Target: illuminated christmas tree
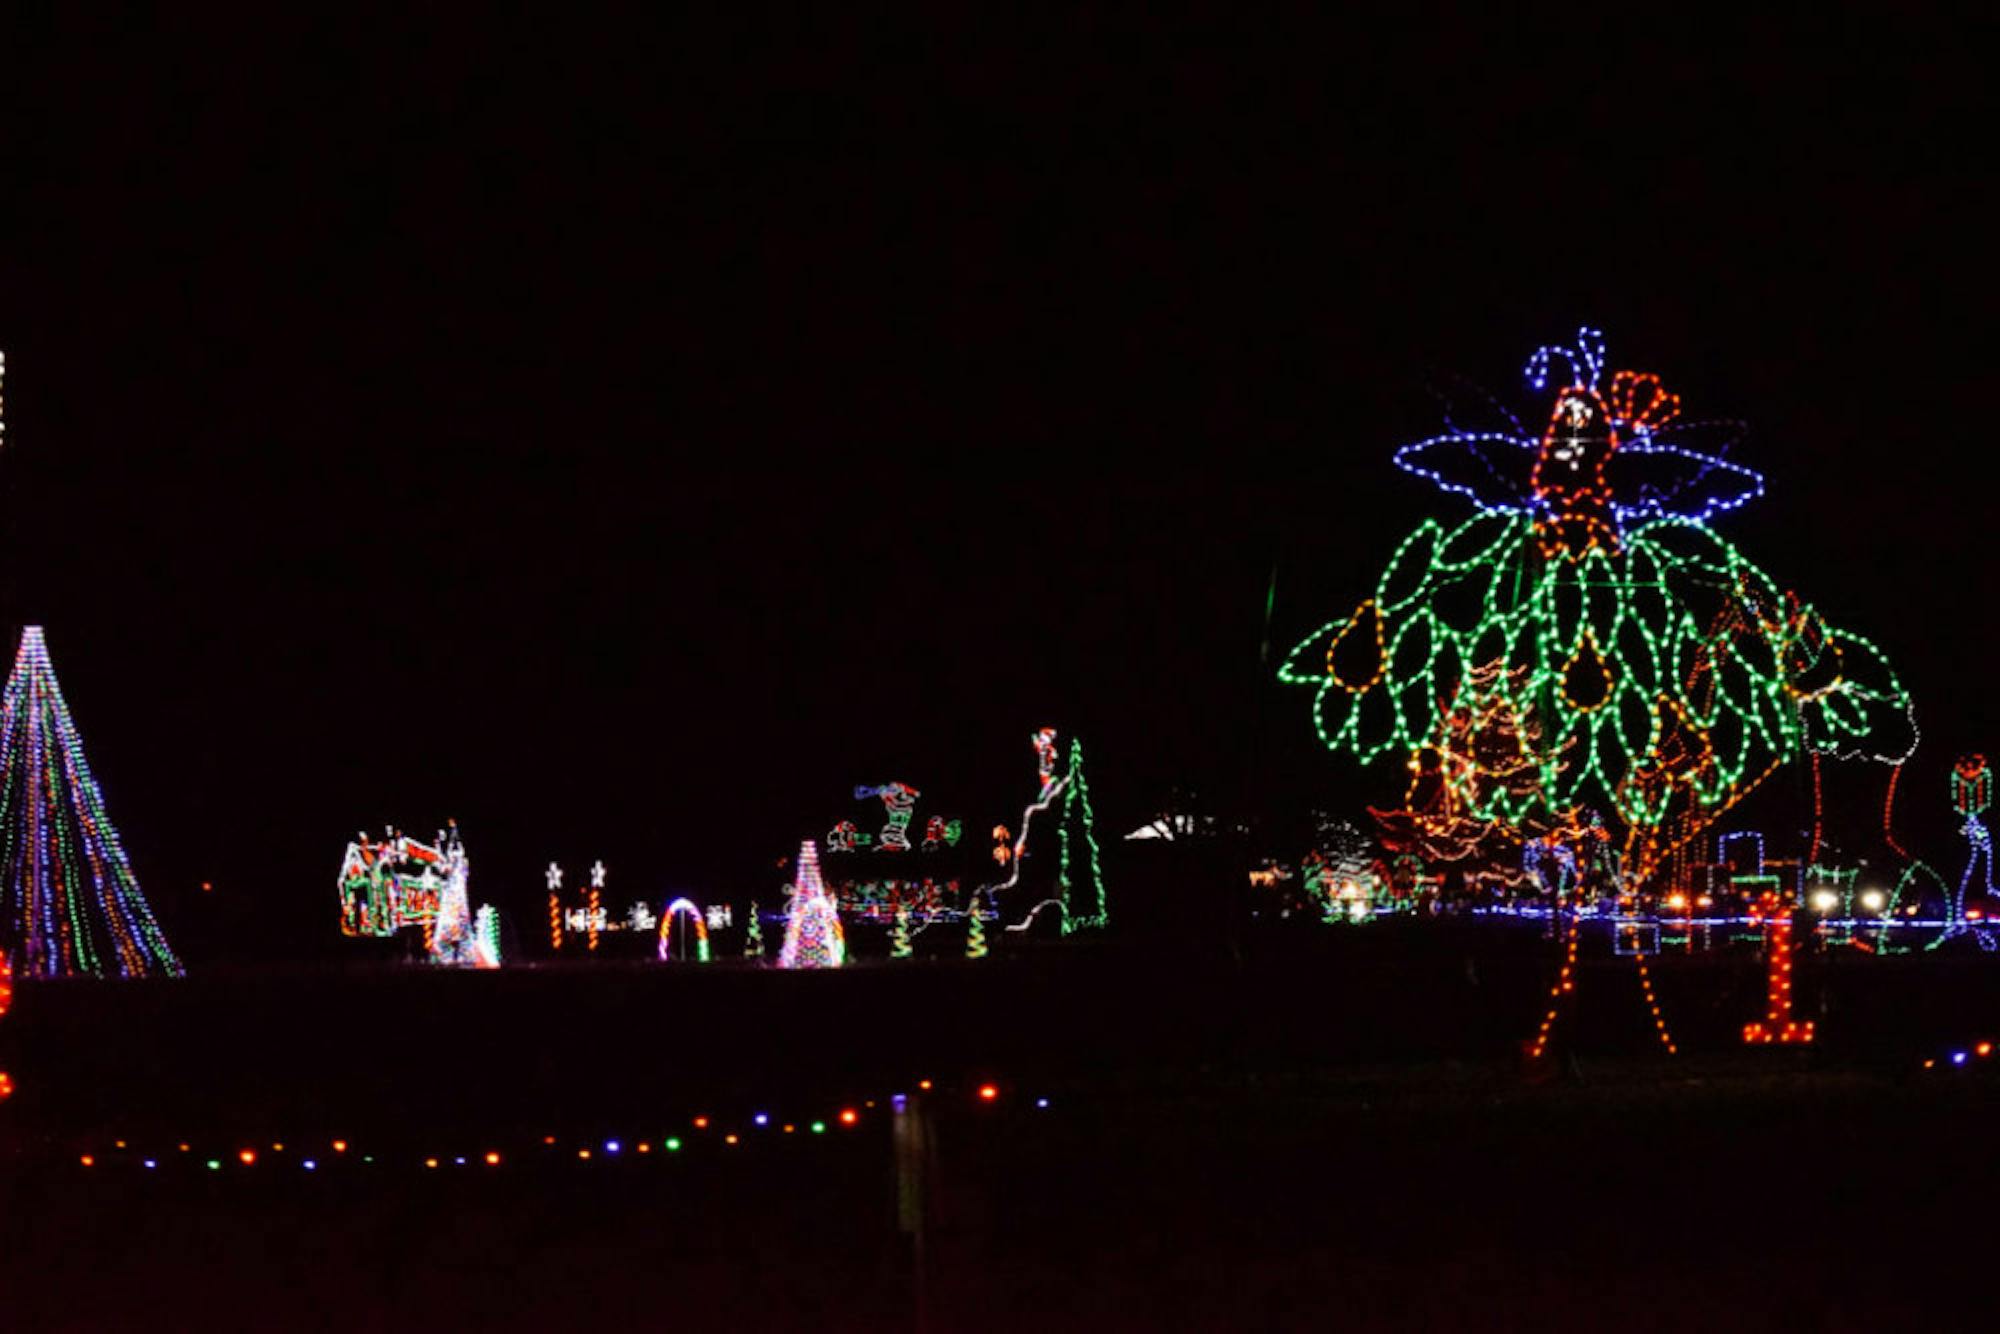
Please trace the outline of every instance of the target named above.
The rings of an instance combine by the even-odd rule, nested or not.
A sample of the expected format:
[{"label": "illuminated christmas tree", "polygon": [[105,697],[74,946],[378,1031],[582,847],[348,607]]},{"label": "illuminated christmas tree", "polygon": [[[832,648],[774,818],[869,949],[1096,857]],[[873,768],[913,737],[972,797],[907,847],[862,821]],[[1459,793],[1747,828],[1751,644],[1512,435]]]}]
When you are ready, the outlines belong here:
[{"label": "illuminated christmas tree", "polygon": [[1065,930],[1104,926],[1108,921],[1108,905],[1080,741],[1072,739],[1060,810],[1058,888],[1065,910]]},{"label": "illuminated christmas tree", "polygon": [[476,916],[475,939],[475,961],[479,967],[496,968],[502,964],[502,954],[499,913],[491,904],[479,907]]},{"label": "illuminated christmas tree", "polygon": [[112,825],[48,657],[41,627],[26,627],[0,707],[0,924],[23,976],[119,975],[182,974],[182,968],[154,919]]},{"label": "illuminated christmas tree", "polygon": [[811,840],[802,843],[797,862],[797,878],[791,901],[786,930],[779,957],[779,966],[786,968],[839,967],[844,961],[844,937],[836,906],[826,889],[820,869],[817,845]]},{"label": "illuminated christmas tree", "polygon": [[761,959],[765,957],[765,945],[761,925],[761,919],[756,905],[753,900],[748,909],[749,921],[745,942],[744,957],[749,958]]},{"label": "illuminated christmas tree", "polygon": [[969,922],[966,953],[967,959],[982,959],[988,954],[983,917],[975,905],[968,913]]},{"label": "illuminated christmas tree", "polygon": [[1599,811],[1616,834],[1626,876],[1641,882],[1784,763],[1827,756],[1901,762],[1916,744],[1907,694],[1871,642],[1833,626],[1707,526],[1762,493],[1759,476],[1716,455],[1741,433],[1728,423],[1682,423],[1679,400],[1653,374],[1607,370],[1601,335],[1584,329],[1575,348],[1540,348],[1527,367],[1532,387],[1555,392],[1546,427],[1533,433],[1491,400],[1448,410],[1446,433],[1402,448],[1396,465],[1472,502],[1476,513],[1452,527],[1428,519],[1397,548],[1372,595],[1298,644],[1281,667],[1281,680],[1316,690],[1315,722],[1325,744],[1361,757],[1442,755],[1449,797],[1429,812],[1447,817],[1431,830],[1471,852],[1485,821],[1534,830],[1575,824],[1578,810]]}]

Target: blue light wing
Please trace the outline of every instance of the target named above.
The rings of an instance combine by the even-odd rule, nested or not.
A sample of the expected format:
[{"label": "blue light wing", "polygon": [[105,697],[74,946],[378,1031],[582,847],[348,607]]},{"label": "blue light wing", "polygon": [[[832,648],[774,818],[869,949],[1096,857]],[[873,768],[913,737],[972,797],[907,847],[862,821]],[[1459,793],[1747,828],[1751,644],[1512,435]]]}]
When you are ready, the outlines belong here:
[{"label": "blue light wing", "polygon": [[1742,434],[1740,424],[1728,422],[1690,423],[1637,437],[1623,445],[1608,461],[1606,476],[1621,527],[1654,518],[1675,517],[1704,522],[1742,506],[1763,493],[1763,476],[1718,456]]},{"label": "blue light wing", "polygon": [[1496,432],[1457,432],[1404,445],[1395,455],[1396,466],[1446,491],[1466,496],[1483,509],[1521,511],[1529,509],[1529,484],[1537,446],[1519,435]]}]

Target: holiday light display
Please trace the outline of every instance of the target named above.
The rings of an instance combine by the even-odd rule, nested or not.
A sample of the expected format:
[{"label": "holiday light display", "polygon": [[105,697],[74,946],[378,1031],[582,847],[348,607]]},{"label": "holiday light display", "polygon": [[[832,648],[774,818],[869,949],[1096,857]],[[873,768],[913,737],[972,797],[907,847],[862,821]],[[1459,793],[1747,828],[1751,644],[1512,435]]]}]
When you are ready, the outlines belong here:
[{"label": "holiday light display", "polygon": [[500,967],[502,959],[499,912],[492,904],[486,904],[478,908],[475,919],[474,946],[474,961],[479,967],[494,968]]},{"label": "holiday light display", "polygon": [[906,852],[910,850],[908,831],[915,804],[922,793],[908,785],[898,781],[878,786],[857,786],[854,790],[855,799],[860,800],[876,797],[881,799],[885,808],[885,824],[878,837],[877,846],[886,851]]},{"label": "holiday light display", "polygon": [[[1921,899],[1923,882],[1928,881],[1944,914],[1944,931],[1927,946],[1934,949],[1952,939],[1969,935],[1985,951],[2000,949],[2000,933],[1985,920],[2000,904],[2000,890],[1993,884],[1991,834],[1981,818],[1990,805],[1992,780],[1989,764],[1983,755],[1971,754],[1957,760],[1949,778],[1951,800],[1967,845],[1966,863],[1955,885],[1948,884],[1934,868],[1920,859],[1912,859],[1899,878],[1884,915],[1914,911],[1918,905],[1905,899]],[[1968,907],[1968,898],[1974,891],[1982,896],[1980,905]],[[1885,940],[1883,948],[1895,951]]]},{"label": "holiday light display", "polygon": [[[702,963],[710,962],[710,948],[706,921],[697,906],[683,896],[667,905],[660,917],[657,953],[661,962],[687,958],[690,952],[687,942],[691,930],[694,943],[692,950],[695,961]],[[676,922],[680,924],[678,949],[675,943]]]},{"label": "holiday light display", "polygon": [[548,889],[549,915],[552,950],[560,952],[564,942],[562,910],[560,899],[560,888],[564,873],[557,863],[551,862],[545,872],[545,879]]},{"label": "holiday light display", "polygon": [[18,972],[28,977],[182,975],[182,966],[168,944],[138,884],[104,802],[48,656],[42,627],[30,626],[23,631],[13,671],[0,698],[0,891],[0,945],[11,949]]},{"label": "holiday light display", "polygon": [[426,844],[390,829],[379,843],[360,833],[347,847],[338,878],[342,932],[350,937],[389,936],[406,928],[420,928],[429,961],[447,965],[481,965],[485,963],[468,894],[469,862],[455,822],[449,822],[433,843]]},{"label": "holiday light display", "polygon": [[[1281,680],[1316,690],[1315,723],[1325,744],[1367,760],[1391,753],[1450,752],[1438,782],[1453,791],[1448,817],[1539,831],[1582,806],[1601,812],[1618,836],[1626,874],[1639,883],[1782,764],[1816,754],[1901,762],[1916,744],[1907,695],[1873,643],[1831,625],[1716,534],[1708,522],[1760,495],[1762,479],[1708,451],[1734,441],[1734,426],[1679,422],[1679,400],[1652,374],[1607,370],[1601,336],[1586,328],[1574,348],[1540,348],[1527,367],[1532,387],[1556,391],[1547,427],[1533,434],[1497,405],[1482,404],[1483,422],[1448,413],[1446,433],[1402,448],[1396,465],[1474,503],[1475,515],[1450,528],[1428,519],[1399,546],[1370,597],[1305,638],[1283,662]],[[1563,363],[1569,383],[1550,377]]]},{"label": "holiday light display", "polygon": [[892,936],[890,957],[896,959],[906,959],[912,957],[913,951],[910,930],[910,919],[908,905],[899,902],[896,911]]},{"label": "holiday light display", "polygon": [[594,952],[599,948],[599,938],[605,922],[602,895],[605,886],[607,872],[602,860],[597,860],[591,868],[591,883],[586,901],[587,949]]},{"label": "holiday light display", "polygon": [[968,914],[969,921],[966,952],[966,959],[981,959],[987,957],[988,951],[983,916],[976,910]]},{"label": "holiday light display", "polygon": [[1791,938],[1792,914],[1781,893],[1766,890],[1759,898],[1752,917],[1764,923],[1768,958],[1767,1011],[1764,1020],[1745,1025],[1744,1042],[1751,1044],[1807,1044],[1814,1040],[1813,1022],[1794,1019],[1792,1012],[1792,979],[1794,946]]},{"label": "holiday light display", "polygon": [[780,968],[839,967],[845,960],[845,941],[837,909],[823,882],[817,846],[810,839],[801,844],[797,862],[797,872],[786,929],[778,960]]},{"label": "holiday light display", "polygon": [[762,960],[765,956],[765,947],[760,916],[753,902],[749,910],[749,919],[746,931],[744,957]]},{"label": "holiday light display", "polygon": [[1034,816],[1054,810],[1057,823],[1058,859],[1052,895],[1034,904],[1007,931],[1026,931],[1044,908],[1059,907],[1063,934],[1090,927],[1103,927],[1108,921],[1108,903],[1080,741],[1072,739],[1066,773],[1055,773],[1056,728],[1040,728],[1032,735],[1041,785],[1037,798],[1024,809],[1019,834],[1006,858],[995,858],[1013,869],[1007,881],[982,888],[990,903],[1019,885],[1025,868]]},{"label": "holiday light display", "polygon": [[[962,881],[955,875],[937,874],[940,864],[956,868],[949,853],[959,845],[963,835],[962,820],[936,815],[928,816],[921,841],[913,843],[910,835],[920,791],[907,783],[893,782],[879,786],[859,785],[852,790],[856,800],[881,800],[885,808],[885,824],[877,834],[863,831],[850,819],[833,824],[824,843],[828,855],[839,854],[839,873],[828,880],[828,889],[844,917],[886,922],[906,907],[925,922],[955,919],[961,912]],[[899,865],[913,849],[930,855],[922,875],[907,874]],[[886,860],[872,854],[891,854]]]}]

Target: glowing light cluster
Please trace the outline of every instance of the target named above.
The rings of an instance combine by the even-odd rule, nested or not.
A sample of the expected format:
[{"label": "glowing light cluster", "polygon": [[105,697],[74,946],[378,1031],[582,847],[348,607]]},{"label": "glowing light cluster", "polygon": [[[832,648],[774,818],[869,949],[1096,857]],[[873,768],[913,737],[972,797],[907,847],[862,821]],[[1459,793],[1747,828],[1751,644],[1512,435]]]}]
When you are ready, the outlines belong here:
[{"label": "glowing light cluster", "polygon": [[1641,879],[1781,764],[1814,753],[1900,762],[1916,744],[1906,693],[1872,642],[1830,625],[1706,525],[1761,493],[1761,478],[1704,450],[1732,442],[1731,428],[1678,424],[1679,402],[1652,374],[1606,371],[1601,335],[1584,329],[1574,348],[1541,348],[1529,365],[1530,383],[1545,389],[1559,362],[1571,370],[1540,433],[1488,403],[1486,425],[1450,421],[1451,431],[1400,450],[1397,465],[1475,503],[1478,512],[1451,528],[1428,519],[1398,547],[1371,595],[1300,642],[1280,667],[1281,680],[1316,690],[1315,724],[1324,743],[1367,760],[1436,748],[1469,719],[1471,769],[1451,775],[1468,819],[1517,825],[1588,805],[1624,827],[1628,872]]},{"label": "glowing light cluster", "polygon": [[0,902],[0,946],[11,945],[17,970],[25,977],[181,975],[183,971],[141,891],[104,802],[48,656],[42,627],[24,629],[13,669],[0,700]]},{"label": "glowing light cluster", "polygon": [[812,840],[805,840],[801,845],[785,935],[779,954],[779,966],[785,968],[840,967],[845,959],[845,940],[836,905],[827,891],[822,877],[817,846]]}]

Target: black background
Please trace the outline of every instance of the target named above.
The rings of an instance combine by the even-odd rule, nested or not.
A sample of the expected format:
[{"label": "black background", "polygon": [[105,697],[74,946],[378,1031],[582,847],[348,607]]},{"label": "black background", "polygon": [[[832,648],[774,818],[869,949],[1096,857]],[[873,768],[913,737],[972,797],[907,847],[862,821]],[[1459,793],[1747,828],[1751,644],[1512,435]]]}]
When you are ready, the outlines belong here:
[{"label": "black background", "polygon": [[0,457],[0,620],[42,624],[115,820],[170,934],[219,956],[335,950],[333,878],[344,839],[392,821],[422,835],[456,816],[474,857],[473,897],[532,912],[545,862],[610,864],[612,897],[770,892],[795,841],[853,813],[852,785],[905,779],[976,832],[1033,792],[1031,728],[1050,722],[1085,738],[1101,820],[1130,829],[1179,783],[1226,809],[1270,811],[1394,794],[1394,780],[1316,751],[1305,692],[1280,692],[1259,660],[1265,590],[1276,565],[1275,651],[1363,597],[1400,534],[1458,504],[1390,467],[1391,451],[1436,423],[1420,384],[1435,368],[1515,396],[1526,354],[1588,322],[1606,330],[1614,365],[1658,370],[1695,413],[1750,421],[1736,458],[1768,475],[1768,493],[1723,530],[1836,622],[1881,641],[1916,697],[1926,739],[1906,781],[1909,808],[1942,831],[1944,768],[1990,735],[1990,175],[1963,140],[1993,119],[1979,48],[1952,29],[1861,15],[1695,27],[1689,10],[1621,30],[1577,14],[1539,31],[1449,19],[1399,33],[1356,25],[1146,25],[1090,11],[1042,32],[773,24],[763,32],[627,17],[480,20],[13,17],[0,41],[0,343],[7,355],[7,443]]}]

